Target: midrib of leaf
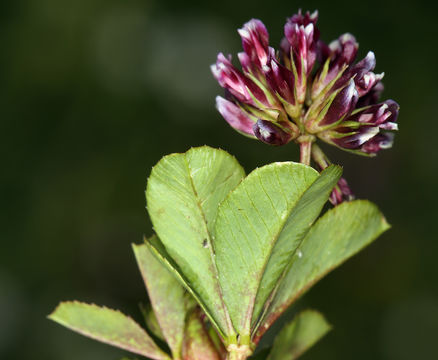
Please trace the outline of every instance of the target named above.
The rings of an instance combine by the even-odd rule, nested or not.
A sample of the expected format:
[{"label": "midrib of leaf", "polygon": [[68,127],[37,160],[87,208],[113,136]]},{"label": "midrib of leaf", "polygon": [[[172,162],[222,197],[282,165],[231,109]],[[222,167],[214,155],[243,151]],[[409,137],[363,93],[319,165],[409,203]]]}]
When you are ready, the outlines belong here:
[{"label": "midrib of leaf", "polygon": [[[269,255],[267,256],[262,269],[261,274],[256,293],[254,300],[251,305],[251,311],[247,313],[247,317],[246,322],[251,326],[253,312],[255,304],[266,268],[272,256],[273,251],[276,245],[278,240],[283,232],[285,225],[288,221],[292,213],[294,208],[298,205],[300,201],[309,188],[318,180],[318,176],[309,186],[299,197],[294,203],[290,205],[288,203],[287,213],[288,215],[281,220],[279,230],[274,236],[274,241],[269,251]],[[277,169],[275,169],[276,178],[282,193],[284,194],[283,188],[279,180],[278,175]],[[273,291],[274,292],[281,280],[284,275],[285,271],[283,270],[282,274],[281,274]],[[258,177],[261,185],[266,195],[269,199],[271,203],[272,201],[267,193],[264,188],[259,175]],[[301,239],[300,243],[291,255],[291,260],[302,241],[305,235]],[[259,324],[257,322],[254,332],[255,332]],[[293,179],[297,188],[295,178]],[[306,233],[308,232],[311,226],[310,225]],[[272,297],[268,296],[268,301]],[[274,209],[276,207],[272,203]],[[281,219],[281,216],[276,215]],[[288,198],[284,195],[285,199]],[[286,264],[286,269],[288,266]]]},{"label": "midrib of leaf", "polygon": [[[267,302],[261,317],[253,331],[254,340],[256,345],[260,339],[269,327],[282,315],[283,311],[290,306],[302,295],[321,279],[341,264],[335,265],[327,269],[327,271],[323,273],[312,281],[308,283],[298,291],[294,297],[290,299],[288,303],[276,309],[276,312],[278,312],[278,316],[272,317],[276,313],[272,313],[270,317],[266,318],[265,317],[269,311],[275,297],[285,277],[293,264],[293,257],[288,264],[285,269],[282,273],[281,277],[278,282],[269,298],[269,303]],[[260,326],[266,319],[266,330],[261,328],[261,334],[256,334]],[[302,239],[297,249],[298,250],[301,246],[310,229],[306,233],[306,234]],[[296,253],[296,249],[294,253]]]},{"label": "midrib of leaf", "polygon": [[[300,247],[315,221],[315,219],[308,227],[303,234],[299,243],[296,248],[291,255],[290,260],[283,270],[273,290],[267,300],[263,308],[263,310],[251,334],[255,334],[263,321],[266,314],[283,280],[292,265],[293,259],[297,251]],[[303,193],[299,200],[304,196],[305,193]],[[267,261],[265,267],[269,262]],[[260,288],[261,283],[260,281],[259,288]],[[286,219],[285,224],[286,222],[289,218]],[[282,234],[280,233],[278,237]],[[273,247],[271,251],[272,254]],[[257,299],[257,294],[256,297]]]},{"label": "midrib of leaf", "polygon": [[[293,264],[293,257],[301,246],[304,240],[312,227],[309,227],[293,254],[290,261],[285,268],[280,277],[273,291],[269,297],[267,301],[263,311],[257,324],[253,331],[252,336],[256,334],[255,342],[258,343],[258,341],[265,332],[264,328],[262,331],[262,335],[256,335],[260,325],[266,320],[267,328],[280,316],[282,312],[277,316],[270,321],[269,318],[265,319],[265,317],[269,311],[275,297],[285,277]],[[313,281],[308,283],[308,285],[304,287],[292,298],[287,306],[283,306],[286,308],[292,304],[304,293],[322,278],[328,273],[332,271],[337,266],[333,266],[333,267],[329,269],[323,274],[318,278]],[[283,307],[278,308],[283,310]]]},{"label": "midrib of leaf", "polygon": [[[273,253],[279,239],[285,230],[285,226],[294,214],[296,209],[300,207],[301,202],[313,185],[319,181],[323,175],[319,175],[298,198],[288,210],[287,214],[281,222],[280,231],[275,235],[275,239],[273,245],[269,251],[269,256],[267,257],[263,267],[260,280],[258,284],[257,291],[253,304],[253,309],[256,302],[265,272]],[[263,319],[271,303],[275,297],[275,295],[287,272],[291,265],[293,258],[310,230],[317,219],[318,215],[306,226],[296,247],[290,255],[290,259],[282,271],[276,282],[276,284],[270,295],[268,296],[262,311],[254,327],[251,332],[252,335],[255,334]],[[276,178],[283,195],[284,192],[279,179],[277,169],[275,169]],[[297,186],[295,178],[293,178],[296,188]],[[253,322],[251,318],[249,322]],[[262,183],[261,184],[264,190]]]},{"label": "midrib of leaf", "polygon": [[[280,284],[284,278],[286,272],[289,267],[290,261],[281,274],[278,280],[276,285],[267,300],[263,308],[263,312],[259,315],[259,319],[256,324],[252,331],[252,335],[255,334],[263,319],[271,303],[275,296]],[[282,191],[284,198],[286,198],[286,196],[281,185],[277,169],[276,169],[275,173],[276,175],[277,181]],[[304,235],[299,244],[291,256],[291,260],[304,239],[305,235]],[[269,263],[269,258],[264,265],[263,273],[265,272],[267,264]],[[259,285],[255,299],[256,301],[261,284],[261,280]],[[303,192],[298,201],[299,202],[304,194]],[[272,255],[273,250],[273,246],[269,254]],[[310,225],[306,233],[309,231],[311,226]],[[286,218],[285,222],[289,219]],[[279,233],[277,240],[280,235]],[[315,180],[312,184],[317,180]],[[295,184],[296,186],[296,181]],[[263,274],[262,277],[263,279]]]},{"label": "midrib of leaf", "polygon": [[[218,292],[220,297],[221,307],[225,315],[226,321],[228,328],[228,332],[227,336],[231,336],[236,333],[232,324],[230,316],[224,302],[222,289],[218,281],[218,271],[214,257],[213,248],[211,239],[211,235],[207,225],[207,221],[204,212],[194,183],[191,169],[187,160],[187,154],[184,154],[184,161],[188,171],[191,186],[196,199],[196,204],[203,220],[203,224],[207,235],[207,239],[211,261],[214,273],[215,282],[216,288]],[[224,182],[231,177],[231,175],[225,179]],[[206,198],[204,201],[208,200]]]},{"label": "midrib of leaf", "polygon": [[266,314],[267,314],[280,286],[284,279],[292,264],[293,257],[295,256],[296,252],[299,248],[310,230],[311,226],[310,225],[308,229],[301,239],[299,244],[291,256],[291,259],[282,272],[273,290],[267,299],[263,308],[263,310],[259,317],[259,319],[256,324],[252,331],[251,338],[256,334],[258,329],[265,319]]}]

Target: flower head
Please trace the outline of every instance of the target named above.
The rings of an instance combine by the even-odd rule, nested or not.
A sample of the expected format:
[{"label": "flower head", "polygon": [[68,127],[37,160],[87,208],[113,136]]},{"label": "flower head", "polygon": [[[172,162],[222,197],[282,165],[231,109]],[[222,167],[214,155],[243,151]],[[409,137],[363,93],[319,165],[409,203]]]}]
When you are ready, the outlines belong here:
[{"label": "flower head", "polygon": [[[382,79],[384,74],[375,74],[376,58],[371,50],[364,58],[355,62],[359,46],[354,36],[347,32],[327,45],[320,38],[320,33],[317,27],[318,13],[300,12],[287,19],[284,29],[284,36],[278,52],[269,45],[269,34],[261,20],[253,19],[246,23],[238,32],[242,39],[243,52],[238,54],[241,70],[233,65],[231,56],[218,55],[216,63],[211,66],[213,75],[225,90],[225,97],[216,97],[217,109],[229,124],[240,133],[272,145],[282,145],[294,141],[300,144],[301,162],[310,164],[311,157],[321,171],[331,163],[314,141],[319,139],[346,151],[374,157],[380,150],[391,148],[397,125],[399,106],[394,100],[378,101],[383,89]],[[353,195],[346,181],[343,177],[334,188],[329,201],[336,205],[343,201],[352,199]]]},{"label": "flower head", "polygon": [[375,73],[376,60],[373,52],[369,52],[364,58],[357,62],[358,43],[353,35],[346,33],[327,45],[320,38],[320,32],[317,27],[318,13],[300,12],[287,19],[284,29],[284,37],[280,45],[280,51],[274,50],[269,44],[269,34],[261,20],[253,19],[246,23],[238,32],[242,39],[243,52],[238,54],[241,70],[232,64],[231,56],[218,55],[216,63],[211,67],[213,74],[219,83],[225,90],[225,98],[217,97],[216,101],[218,110],[231,126],[243,134],[273,145],[282,145],[292,141],[300,142],[304,135],[309,135],[345,150],[371,156],[377,154],[380,150],[391,147],[393,134],[389,132],[397,130],[398,104],[392,100],[377,103],[383,88],[381,81],[384,75]]}]

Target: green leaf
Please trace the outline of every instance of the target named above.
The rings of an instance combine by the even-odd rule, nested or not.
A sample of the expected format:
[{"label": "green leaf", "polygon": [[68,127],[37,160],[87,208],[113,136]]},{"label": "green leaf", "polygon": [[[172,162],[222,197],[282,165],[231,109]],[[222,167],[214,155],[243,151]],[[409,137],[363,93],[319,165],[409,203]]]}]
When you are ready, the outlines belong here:
[{"label": "green leaf", "polygon": [[211,232],[216,216],[218,205],[232,189],[234,189],[244,176],[244,171],[234,158],[224,151],[204,146],[200,148],[194,148],[183,154],[174,154],[164,157],[153,169],[147,185],[146,195],[148,210],[155,230],[170,257],[174,260],[188,285],[202,302],[204,309],[220,332],[227,335],[233,334],[234,330],[223,302],[221,291],[217,278],[217,273],[212,246]]},{"label": "green leaf", "polygon": [[320,213],[324,205],[327,201],[334,187],[337,183],[342,173],[342,169],[338,166],[330,166],[323,171],[320,175],[304,193],[291,211],[272,251],[260,284],[256,299],[253,320],[253,326],[263,307],[268,305],[266,303],[272,292],[272,290],[276,287],[294,253]]},{"label": "green leaf", "polygon": [[94,339],[155,360],[170,360],[170,357],[159,348],[142,328],[129,317],[124,315],[120,312],[106,308],[74,301],[74,302],[62,302],[48,318],[76,332]]},{"label": "green leaf", "polygon": [[201,313],[198,308],[190,313],[187,320],[187,324],[185,334],[183,352],[183,358],[189,360],[220,360],[221,358],[214,344],[210,338],[207,330],[201,318]]},{"label": "green leaf", "polygon": [[183,340],[185,323],[186,310],[185,291],[178,281],[155,257],[150,250],[145,244],[139,245],[133,244],[133,250],[148,292],[150,301],[160,328],[162,333],[172,352],[172,356],[176,360],[181,358]]},{"label": "green leaf", "polygon": [[344,262],[374,240],[390,227],[384,217],[375,205],[367,201],[359,200],[350,202],[346,202],[328,211],[316,223],[311,229],[296,252],[278,289],[272,302],[254,339],[256,343],[273,322],[293,303],[305,292],[325,275]]},{"label": "green leaf", "polygon": [[331,326],[328,324],[323,315],[316,311],[310,310],[305,310],[300,313],[289,323],[285,325],[276,337],[270,354],[267,360],[295,360],[311,347],[329,331],[331,330]]},{"label": "green leaf", "polygon": [[306,165],[289,162],[271,164],[255,170],[243,180],[240,184],[220,205],[216,222],[214,245],[219,276],[224,298],[234,326],[246,343],[250,335],[251,327],[257,320],[264,304],[278,281],[296,249],[321,210],[341,174],[341,169],[336,166],[329,167],[319,176],[317,171]]}]

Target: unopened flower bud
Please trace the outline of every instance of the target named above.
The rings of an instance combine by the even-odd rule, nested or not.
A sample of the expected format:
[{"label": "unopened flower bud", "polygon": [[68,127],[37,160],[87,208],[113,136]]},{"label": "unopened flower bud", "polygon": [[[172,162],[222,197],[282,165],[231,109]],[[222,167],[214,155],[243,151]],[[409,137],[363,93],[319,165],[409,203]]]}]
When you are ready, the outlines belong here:
[{"label": "unopened flower bud", "polygon": [[350,201],[354,199],[354,196],[347,182],[344,178],[340,178],[337,184],[334,188],[331,194],[329,199],[331,203],[335,206],[345,201]]},{"label": "unopened flower bud", "polygon": [[293,139],[293,136],[289,133],[280,128],[280,127],[269,121],[263,120],[258,120],[253,126],[254,135],[260,140],[268,144],[273,145],[282,145],[286,144]]},{"label": "unopened flower bud", "polygon": [[366,57],[353,66],[349,67],[340,80],[341,83],[347,79],[354,78],[354,79],[359,96],[361,97],[367,94],[383,77],[384,73],[380,74],[376,74],[371,71],[375,69],[376,61],[374,53],[370,51]]},{"label": "unopened flower bud", "polygon": [[295,85],[296,97],[299,103],[303,104],[305,100],[307,88],[308,78],[316,61],[319,36],[319,31],[316,26],[318,15],[317,11],[312,14],[308,12],[304,15],[300,12],[288,19],[284,28],[285,37],[287,42],[283,41],[282,46],[286,58],[288,57],[286,64],[295,75]]},{"label": "unopened flower bud", "polygon": [[[325,52],[327,53],[322,56],[326,58],[321,59],[323,66],[317,74],[312,87],[312,99],[316,99],[325,88],[330,85],[331,82],[337,80],[342,75],[346,68],[355,60],[358,48],[358,44],[354,36],[348,33],[341,36],[336,40],[329,44]],[[331,87],[335,86],[331,83]]]},{"label": "unopened flower bud", "polygon": [[249,72],[252,66],[253,65],[264,70],[267,70],[267,65],[270,60],[269,45],[269,36],[265,26],[260,20],[252,19],[243,26],[238,32],[242,39],[242,45],[247,58],[243,62],[241,61],[244,70]]}]

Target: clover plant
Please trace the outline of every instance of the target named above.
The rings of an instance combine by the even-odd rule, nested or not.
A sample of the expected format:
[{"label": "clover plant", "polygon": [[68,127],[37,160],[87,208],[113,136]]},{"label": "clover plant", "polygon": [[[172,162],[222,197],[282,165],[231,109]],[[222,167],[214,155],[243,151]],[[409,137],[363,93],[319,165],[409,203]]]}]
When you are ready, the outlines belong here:
[{"label": "clover plant", "polygon": [[[247,175],[236,159],[225,151],[205,146],[165,156],[153,168],[147,182],[146,203],[155,233],[132,247],[150,299],[150,308],[143,310],[147,331],[123,313],[107,308],[75,301],[61,303],[49,318],[79,333],[150,359],[173,360],[240,360],[251,358],[274,360],[294,360],[332,329],[323,315],[314,310],[302,310],[278,332],[266,351],[257,353],[260,340],[276,321],[307,291],[325,275],[369,244],[390,227],[374,203],[364,200],[355,200],[339,166],[333,165],[317,144],[319,140],[360,155],[373,156],[392,145],[393,131],[397,129],[398,104],[391,100],[377,103],[383,89],[382,74],[374,74],[375,57],[372,51],[355,64],[358,45],[352,34],[344,34],[327,46],[321,39],[316,25],[318,13],[300,12],[287,20],[279,52],[269,46],[268,32],[260,20],[251,20],[239,30],[244,51],[238,54],[242,70],[233,65],[230,56],[218,55],[217,62],[211,68],[214,76],[225,91],[225,97],[216,97],[217,108],[228,123],[242,134],[276,146],[294,142],[300,146],[300,162],[277,162],[255,169]],[[320,214],[328,199],[334,207]]]}]

